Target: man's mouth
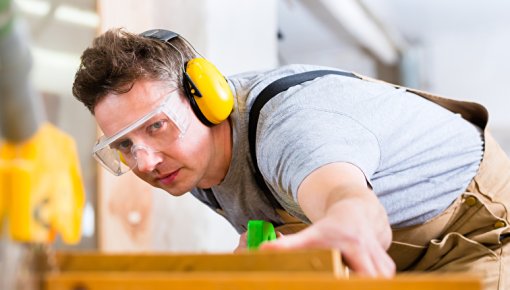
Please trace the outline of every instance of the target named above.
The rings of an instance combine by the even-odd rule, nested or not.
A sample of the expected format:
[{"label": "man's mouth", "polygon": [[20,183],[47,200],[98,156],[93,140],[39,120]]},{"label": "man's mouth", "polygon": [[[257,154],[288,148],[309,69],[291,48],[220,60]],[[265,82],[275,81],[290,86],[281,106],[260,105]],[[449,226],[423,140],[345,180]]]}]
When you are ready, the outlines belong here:
[{"label": "man's mouth", "polygon": [[164,175],[160,177],[156,178],[156,180],[160,183],[164,184],[165,185],[170,185],[176,178],[180,170],[181,169],[179,169],[175,171],[170,173],[171,174]]}]

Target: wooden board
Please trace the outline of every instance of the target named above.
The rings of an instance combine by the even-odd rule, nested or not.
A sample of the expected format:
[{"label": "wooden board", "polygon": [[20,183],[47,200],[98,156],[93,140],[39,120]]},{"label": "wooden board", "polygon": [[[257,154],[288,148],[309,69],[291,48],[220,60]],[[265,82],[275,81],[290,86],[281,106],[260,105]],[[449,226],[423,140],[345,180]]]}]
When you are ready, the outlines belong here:
[{"label": "wooden board", "polygon": [[304,251],[256,251],[230,254],[112,254],[90,253],[57,253],[56,259],[57,269],[61,272],[103,272],[108,271],[127,272],[152,272],[156,271],[169,272],[245,272],[249,271],[268,272],[319,272],[328,273],[334,276],[347,276],[347,269],[342,265],[340,253],[335,250],[308,250]]},{"label": "wooden board", "polygon": [[45,290],[112,290],[116,289],[129,290],[199,290],[222,289],[251,290],[311,290],[315,289],[342,290],[464,290],[480,290],[481,286],[479,281],[472,278],[459,276],[403,276],[392,279],[344,278],[336,278],[323,273],[303,273],[299,274],[289,273],[210,273],[117,273],[95,272],[81,273],[76,272],[61,274],[53,274],[47,277],[45,284]]},{"label": "wooden board", "polygon": [[335,250],[308,250],[306,251],[258,251],[235,254],[112,254],[90,253],[65,253],[61,252],[56,255],[56,268],[44,275],[43,282],[44,290],[165,290],[169,289],[176,290],[232,289],[241,290],[311,290],[315,289],[368,290],[481,290],[481,281],[471,276],[448,275],[442,274],[400,275],[392,279],[376,279],[348,276],[347,268],[342,264],[339,252]]}]

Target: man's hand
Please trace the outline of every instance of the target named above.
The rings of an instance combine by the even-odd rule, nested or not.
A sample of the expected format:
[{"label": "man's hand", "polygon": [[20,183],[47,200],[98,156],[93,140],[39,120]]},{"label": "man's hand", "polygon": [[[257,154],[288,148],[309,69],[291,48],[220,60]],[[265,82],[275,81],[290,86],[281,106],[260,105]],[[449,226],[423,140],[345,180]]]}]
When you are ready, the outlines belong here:
[{"label": "man's hand", "polygon": [[[293,249],[316,248],[332,248],[339,249],[342,256],[347,266],[357,274],[375,277],[375,276],[392,277],[395,272],[395,264],[386,252],[386,250],[374,234],[370,224],[365,224],[366,218],[350,210],[339,210],[318,221],[306,229],[296,234],[288,235],[280,238],[275,241],[265,243],[261,245],[260,250],[270,249],[274,250],[279,249],[284,250]],[[339,208],[345,206],[355,209],[356,205],[347,203],[335,205]],[[361,219],[361,222],[355,222],[355,219]]]},{"label": "man's hand", "polygon": [[373,192],[368,188],[364,175],[357,167],[346,163],[335,163],[320,168],[308,176],[303,182],[298,193],[299,202],[304,211],[313,223],[310,227],[296,234],[286,236],[262,245],[260,249],[292,249],[315,248],[332,248],[339,249],[347,266],[357,274],[375,277],[375,276],[392,277],[395,273],[395,264],[386,252],[391,242],[391,231],[385,211]]}]

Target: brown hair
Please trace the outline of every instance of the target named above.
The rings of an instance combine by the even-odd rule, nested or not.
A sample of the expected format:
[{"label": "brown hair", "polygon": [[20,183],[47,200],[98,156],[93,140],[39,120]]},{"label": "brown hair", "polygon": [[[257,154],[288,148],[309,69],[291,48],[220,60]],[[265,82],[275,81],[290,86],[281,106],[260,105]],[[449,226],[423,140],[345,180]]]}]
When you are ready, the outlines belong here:
[{"label": "brown hair", "polygon": [[185,40],[180,37],[172,39],[168,44],[156,39],[147,38],[118,28],[109,30],[94,39],[92,46],[86,49],[81,56],[81,63],[75,76],[72,92],[74,96],[86,106],[93,115],[96,104],[105,96],[110,93],[118,94],[128,92],[132,87],[135,81],[144,79],[149,80],[175,82],[182,87],[183,68],[185,63],[190,59],[196,56],[195,52]]}]

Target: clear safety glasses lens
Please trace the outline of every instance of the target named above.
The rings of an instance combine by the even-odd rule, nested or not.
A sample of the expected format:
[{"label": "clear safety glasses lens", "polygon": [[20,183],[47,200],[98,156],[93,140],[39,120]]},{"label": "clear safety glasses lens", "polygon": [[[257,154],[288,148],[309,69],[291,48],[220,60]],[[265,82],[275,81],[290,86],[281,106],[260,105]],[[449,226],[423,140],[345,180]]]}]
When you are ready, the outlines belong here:
[{"label": "clear safety glasses lens", "polygon": [[178,94],[174,94],[168,96],[163,103],[151,112],[131,124],[110,137],[104,136],[100,137],[93,149],[93,155],[103,166],[115,175],[119,176],[133,169],[137,164],[137,151],[141,150],[157,152],[170,145],[185,134],[188,128],[190,119],[189,109],[183,97]]}]

